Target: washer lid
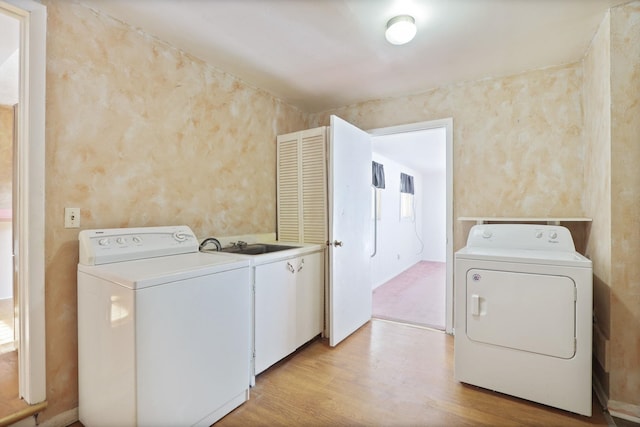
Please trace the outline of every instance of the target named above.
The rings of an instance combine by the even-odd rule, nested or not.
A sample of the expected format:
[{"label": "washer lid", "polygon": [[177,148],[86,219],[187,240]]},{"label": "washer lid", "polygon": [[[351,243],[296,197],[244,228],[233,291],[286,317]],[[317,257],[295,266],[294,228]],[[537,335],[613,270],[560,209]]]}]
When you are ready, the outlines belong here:
[{"label": "washer lid", "polygon": [[462,259],[508,262],[532,264],[555,265],[589,268],[592,268],[592,261],[577,252],[549,251],[518,249],[487,248],[481,247],[465,247],[455,253],[455,259]]},{"label": "washer lid", "polygon": [[107,280],[130,289],[139,289],[216,273],[250,266],[249,260],[226,255],[207,254],[196,252],[197,253],[182,254],[115,263],[91,266],[78,264],[78,271],[99,278]]}]

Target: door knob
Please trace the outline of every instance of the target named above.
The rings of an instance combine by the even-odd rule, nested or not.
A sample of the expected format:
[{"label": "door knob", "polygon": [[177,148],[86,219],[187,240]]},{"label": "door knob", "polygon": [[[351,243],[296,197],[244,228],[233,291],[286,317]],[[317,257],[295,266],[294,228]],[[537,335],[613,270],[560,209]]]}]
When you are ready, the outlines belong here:
[{"label": "door knob", "polygon": [[335,240],[333,244],[334,244],[335,247],[341,247],[343,246],[343,242],[341,241]]}]

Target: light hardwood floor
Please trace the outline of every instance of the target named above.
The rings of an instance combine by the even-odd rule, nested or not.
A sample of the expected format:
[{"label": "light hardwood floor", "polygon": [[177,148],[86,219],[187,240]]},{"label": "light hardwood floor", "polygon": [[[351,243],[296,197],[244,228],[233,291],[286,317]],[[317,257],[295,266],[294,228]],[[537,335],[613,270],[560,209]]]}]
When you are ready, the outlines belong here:
[{"label": "light hardwood floor", "polygon": [[47,406],[46,402],[30,406],[25,403],[19,396],[18,387],[18,365],[17,350],[0,354],[0,427],[8,426],[20,420],[43,410]]},{"label": "light hardwood floor", "polygon": [[258,376],[256,386],[251,391],[251,399],[221,420],[215,425],[226,426],[429,426],[573,426],[607,425],[601,409],[594,399],[593,416],[589,418],[456,382],[453,377],[453,337],[437,331],[374,319],[337,347],[332,349],[322,340],[316,340],[297,353]]},{"label": "light hardwood floor", "polygon": [[0,354],[0,419],[22,408],[23,402],[20,400],[18,392],[18,378],[17,355],[17,351]]}]

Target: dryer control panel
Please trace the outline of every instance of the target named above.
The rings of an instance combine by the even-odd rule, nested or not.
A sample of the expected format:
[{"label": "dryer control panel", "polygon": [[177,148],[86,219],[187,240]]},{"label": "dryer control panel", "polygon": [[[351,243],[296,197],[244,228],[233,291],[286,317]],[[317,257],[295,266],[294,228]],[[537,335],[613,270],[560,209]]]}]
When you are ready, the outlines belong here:
[{"label": "dryer control panel", "polygon": [[467,247],[483,247],[490,248],[556,251],[575,252],[575,246],[570,232],[566,227],[551,225],[511,224],[480,224],[472,227],[467,240]]},{"label": "dryer control panel", "polygon": [[79,263],[85,265],[95,265],[180,254],[198,252],[198,241],[192,230],[186,225],[179,226],[149,227],[84,230],[79,233]]}]

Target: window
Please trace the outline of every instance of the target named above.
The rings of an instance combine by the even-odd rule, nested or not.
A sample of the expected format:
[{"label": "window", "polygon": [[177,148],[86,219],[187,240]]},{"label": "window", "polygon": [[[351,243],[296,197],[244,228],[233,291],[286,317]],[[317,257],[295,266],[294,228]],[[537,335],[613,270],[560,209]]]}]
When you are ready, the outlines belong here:
[{"label": "window", "polygon": [[381,219],[381,207],[382,189],[380,188],[372,187],[371,210],[371,219],[377,219],[379,222]]},{"label": "window", "polygon": [[413,221],[415,219],[414,198],[414,183],[413,176],[401,173],[400,204],[400,220],[409,220]]},{"label": "window", "polygon": [[413,221],[415,217],[414,208],[414,195],[406,193],[401,193],[400,202],[400,214],[401,220],[409,220]]}]

